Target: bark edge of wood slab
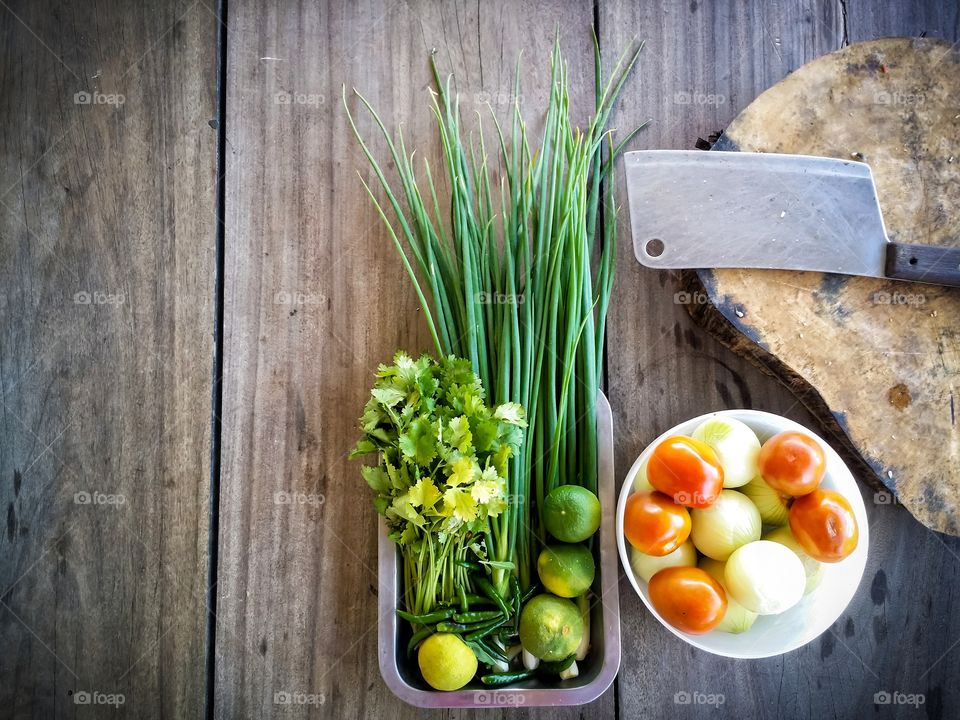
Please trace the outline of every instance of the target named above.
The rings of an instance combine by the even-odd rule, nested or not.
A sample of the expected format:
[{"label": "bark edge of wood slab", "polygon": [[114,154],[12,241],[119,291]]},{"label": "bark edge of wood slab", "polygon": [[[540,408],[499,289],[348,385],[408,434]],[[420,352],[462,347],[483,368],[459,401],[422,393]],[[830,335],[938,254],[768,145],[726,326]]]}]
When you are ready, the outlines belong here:
[{"label": "bark edge of wood slab", "polygon": [[[893,280],[785,271],[701,270],[684,277],[697,276],[709,301],[709,307],[690,306],[691,315],[724,343],[779,378],[796,393],[852,458],[854,453],[891,494],[878,494],[876,502],[898,501],[929,529],[960,536],[960,289],[904,283]],[[863,160],[872,166],[890,241],[925,246],[890,255],[898,273],[927,271],[960,253],[960,112],[960,50],[943,41],[920,38],[889,38],[854,44],[806,64],[760,95],[735,118],[716,144],[714,150],[792,153]]]}]

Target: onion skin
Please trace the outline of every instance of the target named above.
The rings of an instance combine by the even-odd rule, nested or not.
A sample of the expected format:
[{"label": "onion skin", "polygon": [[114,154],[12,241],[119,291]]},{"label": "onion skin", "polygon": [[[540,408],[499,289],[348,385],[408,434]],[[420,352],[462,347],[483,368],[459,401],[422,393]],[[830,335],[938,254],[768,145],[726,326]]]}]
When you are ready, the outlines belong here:
[{"label": "onion skin", "polygon": [[771,487],[759,475],[737,490],[741,492],[751,499],[759,511],[763,525],[783,526],[788,524],[788,498],[782,495]]},{"label": "onion skin", "polygon": [[802,599],[806,581],[803,565],[797,555],[781,544],[764,540],[760,540],[743,546],[735,551],[727,561],[724,574],[727,592],[748,610],[763,615],[776,614],[788,610]]},{"label": "onion skin", "polygon": [[740,487],[751,481],[759,472],[758,460],[761,452],[761,444],[753,430],[746,424],[736,419],[725,417],[716,417],[704,421],[690,435],[695,439],[704,442],[714,450],[723,469],[723,488]]},{"label": "onion skin", "polygon": [[762,526],[760,514],[755,505],[741,493],[731,490],[723,490],[714,504],[707,508],[693,510],[691,514],[692,527],[691,538],[699,551],[704,555],[718,561],[724,561],[740,546],[760,539]]},{"label": "onion skin", "polygon": [[663,556],[655,556],[644,553],[635,548],[631,548],[631,558],[630,562],[631,568],[636,576],[647,582],[651,579],[654,574],[667,567],[695,567],[697,563],[697,553],[692,541],[688,540],[674,551]]},{"label": "onion skin", "polygon": [[811,557],[795,539],[789,527],[784,526],[772,530],[762,537],[763,539],[782,544],[794,552],[799,558],[804,567],[807,579],[804,594],[809,594],[822,582],[824,566],[821,562]]},{"label": "onion skin", "polygon": [[715,631],[739,634],[750,629],[759,616],[755,613],[746,609],[732,597],[726,587],[724,575],[725,563],[708,558],[702,558],[698,566],[719,582],[727,594],[727,609],[721,622],[716,626]]},{"label": "onion skin", "polygon": [[652,492],[656,490],[650,483],[647,476],[647,462],[645,461],[638,470],[634,479],[633,486],[633,492]]}]

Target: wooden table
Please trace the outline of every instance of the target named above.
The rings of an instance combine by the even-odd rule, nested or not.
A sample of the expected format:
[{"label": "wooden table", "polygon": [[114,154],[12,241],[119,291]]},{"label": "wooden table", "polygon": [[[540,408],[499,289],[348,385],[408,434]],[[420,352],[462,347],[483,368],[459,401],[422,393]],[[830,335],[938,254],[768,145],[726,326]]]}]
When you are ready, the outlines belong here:
[{"label": "wooden table", "polygon": [[[374,368],[397,348],[426,348],[426,332],[410,287],[355,174],[371,175],[346,127],[340,85],[361,88],[386,118],[403,123],[408,144],[433,157],[438,149],[427,107],[428,52],[455,73],[468,111],[487,101],[503,113],[514,60],[524,50],[524,106],[533,114],[545,95],[548,46],[559,25],[574,84],[573,108],[585,118],[593,81],[589,29],[596,22],[607,62],[636,35],[648,44],[614,122],[623,128],[653,117],[636,148],[685,148],[723,126],[764,89],[805,62],[848,43],[879,36],[921,34],[958,40],[960,12],[951,0],[863,2],[823,0],[636,2],[398,2],[316,3],[192,1],[67,3],[10,1],[0,7],[3,59],[0,84],[0,494],[6,521],[0,540],[0,718],[410,717],[379,679],[376,645],[376,519],[355,465],[345,460]],[[659,627],[625,582],[621,582],[623,663],[615,686],[590,707],[508,713],[536,717],[692,717],[704,714],[753,717],[956,717],[960,709],[959,541],[925,531],[902,508],[878,502],[864,484],[873,540],[867,571],[857,596],[833,629],[803,649],[766,661],[728,661],[693,650]],[[624,213],[619,273],[611,310],[606,388],[615,411],[617,469],[623,474],[640,449],[666,427],[710,408],[754,407],[813,422],[788,391],[696,329],[675,297],[675,277],[639,268],[631,255]],[[924,705],[874,704],[877,693],[923,694]],[[723,694],[723,708],[674,701]]]}]

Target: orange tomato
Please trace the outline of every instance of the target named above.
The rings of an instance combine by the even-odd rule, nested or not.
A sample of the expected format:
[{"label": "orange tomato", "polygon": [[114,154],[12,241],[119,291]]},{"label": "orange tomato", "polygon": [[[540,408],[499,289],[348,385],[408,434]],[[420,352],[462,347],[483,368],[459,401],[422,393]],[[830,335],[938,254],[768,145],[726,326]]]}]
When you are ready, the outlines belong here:
[{"label": "orange tomato", "polygon": [[809,555],[818,561],[831,563],[841,561],[851,554],[857,545],[859,532],[856,518],[848,501],[840,494],[831,490],[817,489],[812,492],[795,499],[789,509],[789,526],[796,540]]},{"label": "orange tomato", "polygon": [[657,572],[651,579],[648,586],[651,603],[664,620],[677,629],[690,634],[703,634],[715,628],[722,620],[727,608],[726,594],[722,586],[704,570],[694,567],[670,567]]},{"label": "orange tomato", "polygon": [[647,477],[652,486],[682,505],[694,508],[705,508],[713,504],[723,488],[723,470],[715,451],[704,442],[685,436],[672,436],[661,442],[653,451],[647,465]]},{"label": "orange tomato", "polygon": [[826,468],[826,461],[824,451],[818,442],[806,434],[795,431],[784,431],[768,439],[762,446],[758,461],[761,475],[768,485],[785,495],[796,497],[808,494],[817,488],[823,479]]},{"label": "orange tomato", "polygon": [[637,492],[628,497],[624,517],[624,532],[631,545],[639,551],[652,556],[664,556],[675,550],[688,539],[691,529],[691,521],[689,513],[686,508],[676,504],[669,497],[658,492]]}]

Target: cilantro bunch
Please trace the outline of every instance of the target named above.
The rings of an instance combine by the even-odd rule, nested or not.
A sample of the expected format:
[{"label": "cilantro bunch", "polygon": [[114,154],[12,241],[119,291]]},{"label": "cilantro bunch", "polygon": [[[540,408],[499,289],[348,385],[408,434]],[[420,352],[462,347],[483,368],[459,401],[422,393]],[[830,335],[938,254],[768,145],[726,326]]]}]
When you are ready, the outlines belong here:
[{"label": "cilantro bunch", "polygon": [[[375,493],[374,506],[386,519],[391,538],[400,545],[404,561],[406,606],[414,614],[429,612],[436,603],[454,599],[467,582],[462,568],[456,562],[466,560],[468,551],[501,571],[512,566],[512,546],[502,538],[513,526],[508,516],[517,496],[509,492],[509,461],[519,450],[526,425],[522,406],[508,402],[493,408],[486,406],[484,388],[468,360],[450,356],[437,360],[425,355],[416,360],[398,351],[391,366],[381,365],[360,422],[364,435],[351,454],[351,458],[377,453],[378,464],[364,466],[361,474]],[[500,548],[507,557],[497,557]]]}]

